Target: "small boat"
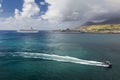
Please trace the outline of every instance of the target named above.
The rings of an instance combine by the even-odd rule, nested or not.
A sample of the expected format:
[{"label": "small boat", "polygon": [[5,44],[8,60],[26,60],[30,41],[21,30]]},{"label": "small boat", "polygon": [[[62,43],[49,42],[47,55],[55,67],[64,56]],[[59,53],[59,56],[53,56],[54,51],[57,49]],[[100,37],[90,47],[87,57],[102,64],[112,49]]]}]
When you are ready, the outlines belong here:
[{"label": "small boat", "polygon": [[105,61],[105,63],[104,61],[102,65],[104,65],[104,67],[108,68],[112,68],[112,63],[111,65],[110,61]]}]

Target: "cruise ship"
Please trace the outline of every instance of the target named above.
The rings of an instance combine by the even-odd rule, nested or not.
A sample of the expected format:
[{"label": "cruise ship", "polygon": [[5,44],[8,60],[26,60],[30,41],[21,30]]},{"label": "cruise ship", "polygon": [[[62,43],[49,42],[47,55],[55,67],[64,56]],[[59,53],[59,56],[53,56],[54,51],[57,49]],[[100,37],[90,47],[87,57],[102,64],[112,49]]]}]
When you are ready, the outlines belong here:
[{"label": "cruise ship", "polygon": [[17,32],[22,33],[38,33],[40,31],[35,29],[32,28],[32,27],[29,29],[23,29],[17,30]]}]

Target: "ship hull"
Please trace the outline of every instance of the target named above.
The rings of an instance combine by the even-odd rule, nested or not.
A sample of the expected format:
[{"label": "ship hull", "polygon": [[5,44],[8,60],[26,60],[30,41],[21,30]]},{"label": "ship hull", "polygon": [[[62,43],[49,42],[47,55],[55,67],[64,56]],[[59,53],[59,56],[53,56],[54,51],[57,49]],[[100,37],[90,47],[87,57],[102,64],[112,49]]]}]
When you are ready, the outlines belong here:
[{"label": "ship hull", "polygon": [[23,33],[37,33],[40,32],[36,30],[32,31],[25,31],[19,30],[16,32]]}]

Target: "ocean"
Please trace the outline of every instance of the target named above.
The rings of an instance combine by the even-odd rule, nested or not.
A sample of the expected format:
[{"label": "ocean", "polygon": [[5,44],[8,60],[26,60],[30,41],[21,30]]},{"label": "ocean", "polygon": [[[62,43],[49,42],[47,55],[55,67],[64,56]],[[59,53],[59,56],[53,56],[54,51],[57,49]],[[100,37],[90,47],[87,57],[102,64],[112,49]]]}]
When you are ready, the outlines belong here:
[{"label": "ocean", "polygon": [[[0,31],[0,80],[119,80],[120,78],[120,34],[98,34],[78,33],[53,32],[45,31],[41,31],[38,33],[18,33],[15,31]],[[108,60],[113,64],[112,68],[105,68],[101,63]]]}]

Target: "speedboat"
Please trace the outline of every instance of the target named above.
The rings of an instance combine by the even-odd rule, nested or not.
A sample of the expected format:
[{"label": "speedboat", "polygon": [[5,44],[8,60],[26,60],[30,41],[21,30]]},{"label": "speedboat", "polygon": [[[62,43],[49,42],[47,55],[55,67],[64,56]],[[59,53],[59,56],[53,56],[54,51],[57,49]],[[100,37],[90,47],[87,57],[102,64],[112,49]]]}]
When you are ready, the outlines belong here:
[{"label": "speedboat", "polygon": [[108,68],[112,68],[112,63],[111,65],[110,61],[105,61],[105,63],[104,61],[102,65],[104,65],[104,67]]}]

